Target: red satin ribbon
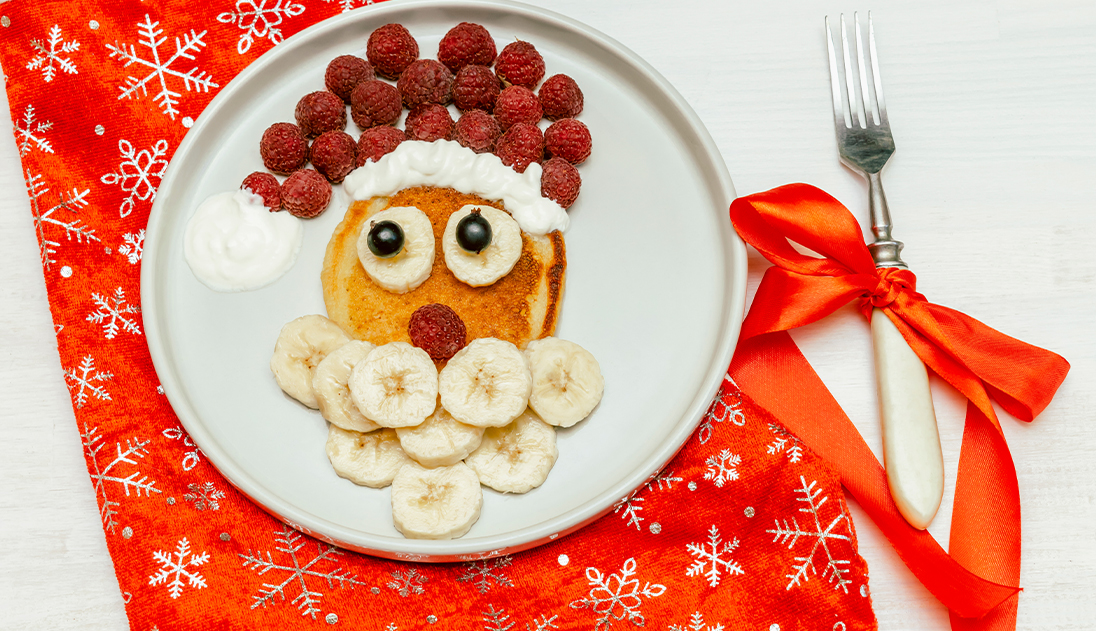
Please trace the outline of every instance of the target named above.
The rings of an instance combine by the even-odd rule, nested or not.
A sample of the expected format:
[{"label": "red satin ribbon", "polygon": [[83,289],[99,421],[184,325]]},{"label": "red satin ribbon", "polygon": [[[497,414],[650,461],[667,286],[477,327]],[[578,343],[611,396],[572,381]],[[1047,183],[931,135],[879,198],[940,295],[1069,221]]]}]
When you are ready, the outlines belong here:
[{"label": "red satin ribbon", "polygon": [[[1020,562],[1020,504],[1014,465],[990,399],[1017,418],[1029,422],[1047,406],[1068,372],[1069,364],[1059,355],[1011,338],[955,310],[930,303],[916,289],[915,275],[906,269],[876,269],[857,222],[846,208],[822,190],[803,184],[793,184],[734,200],[729,216],[742,238],[775,265],[765,273],[745,322],[729,373],[741,389],[773,414],[812,449],[837,469],[842,481],[876,523],[918,579],[950,610],[953,630],[1003,631],[1015,629]],[[884,311],[925,365],[969,399],[957,478],[948,555],[929,533],[912,528],[900,515],[889,492],[884,469],[786,332],[818,320],[855,299],[868,317],[874,307]],[[797,243],[821,255],[822,259],[798,253],[788,241]]]}]

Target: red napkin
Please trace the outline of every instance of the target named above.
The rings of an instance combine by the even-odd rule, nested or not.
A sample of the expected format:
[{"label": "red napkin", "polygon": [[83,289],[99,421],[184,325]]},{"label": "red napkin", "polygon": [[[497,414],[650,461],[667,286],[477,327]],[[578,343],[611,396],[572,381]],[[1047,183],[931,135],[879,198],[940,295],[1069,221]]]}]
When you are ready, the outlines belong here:
[{"label": "red napkin", "polygon": [[596,629],[641,627],[661,629],[874,629],[867,575],[837,477],[791,435],[727,381],[695,435],[662,473],[588,528],[531,551],[478,562],[437,565],[394,562],[340,550],[293,530],[265,513],[230,486],[189,439],[161,392],[145,343],[139,298],[139,276],[145,225],[161,176],[176,147],[202,109],[242,68],[285,38],[326,17],[363,3],[221,0],[210,3],[154,2],[15,2],[5,3],[0,21],[0,55],[64,371],[109,549],[132,629],[305,628],[342,625],[357,629]]}]

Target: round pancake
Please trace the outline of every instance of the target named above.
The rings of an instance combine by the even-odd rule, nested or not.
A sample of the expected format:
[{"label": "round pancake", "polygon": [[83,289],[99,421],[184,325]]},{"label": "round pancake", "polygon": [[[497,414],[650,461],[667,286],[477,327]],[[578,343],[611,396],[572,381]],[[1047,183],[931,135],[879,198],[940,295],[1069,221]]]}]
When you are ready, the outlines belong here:
[{"label": "round pancake", "polygon": [[[458,280],[446,266],[440,240],[450,215],[467,204],[488,205],[505,210],[500,204],[450,189],[426,186],[405,189],[390,197],[353,202],[329,241],[321,277],[328,316],[353,337],[380,345],[394,341],[410,342],[408,323],[413,312],[424,304],[439,303],[449,306],[462,318],[467,330],[467,342],[484,336],[507,340],[522,348],[530,341],[554,334],[562,296],[566,263],[564,239],[558,231],[540,237],[522,232],[523,248],[521,256],[510,273],[489,286],[473,288]],[[435,258],[430,276],[422,285],[405,294],[392,293],[375,284],[364,271],[357,254],[358,235],[370,216],[387,208],[413,206],[423,211],[432,222],[435,240]]]}]

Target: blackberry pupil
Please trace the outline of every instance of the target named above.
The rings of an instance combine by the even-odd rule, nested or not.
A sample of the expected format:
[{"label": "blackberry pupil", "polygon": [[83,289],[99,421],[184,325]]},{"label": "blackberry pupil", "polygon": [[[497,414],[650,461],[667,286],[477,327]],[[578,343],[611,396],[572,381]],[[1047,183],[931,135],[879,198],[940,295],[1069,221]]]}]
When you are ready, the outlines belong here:
[{"label": "blackberry pupil", "polygon": [[379,258],[389,258],[394,256],[402,250],[404,243],[404,233],[399,224],[390,220],[372,223],[368,234],[367,243],[371,252]]},{"label": "blackberry pupil", "polygon": [[492,238],[492,230],[489,221],[480,214],[479,210],[474,210],[470,214],[459,221],[456,230],[456,238],[459,246],[466,251],[477,253],[481,252],[490,245]]}]

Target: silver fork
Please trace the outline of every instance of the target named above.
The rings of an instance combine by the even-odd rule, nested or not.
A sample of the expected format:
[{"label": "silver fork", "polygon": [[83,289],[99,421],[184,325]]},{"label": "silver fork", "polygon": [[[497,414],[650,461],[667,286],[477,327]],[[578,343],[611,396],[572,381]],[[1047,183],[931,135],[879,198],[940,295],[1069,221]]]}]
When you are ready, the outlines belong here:
[{"label": "silver fork", "polygon": [[[871,320],[875,363],[883,430],[884,461],[891,493],[900,512],[909,523],[920,530],[926,528],[938,510],[943,494],[943,462],[937,426],[925,367],[883,311],[874,309]],[[848,33],[843,14],[840,19],[841,60],[839,64],[828,15],[826,29],[836,134],[841,162],[868,178],[869,202],[874,242],[867,245],[877,267],[907,267],[900,257],[903,244],[893,239],[889,211],[880,176],[881,171],[895,150],[881,84],[873,25],[869,11],[866,47],[858,15],[854,12],[855,58],[851,57]],[[864,48],[868,50],[870,66],[865,63]]]}]

